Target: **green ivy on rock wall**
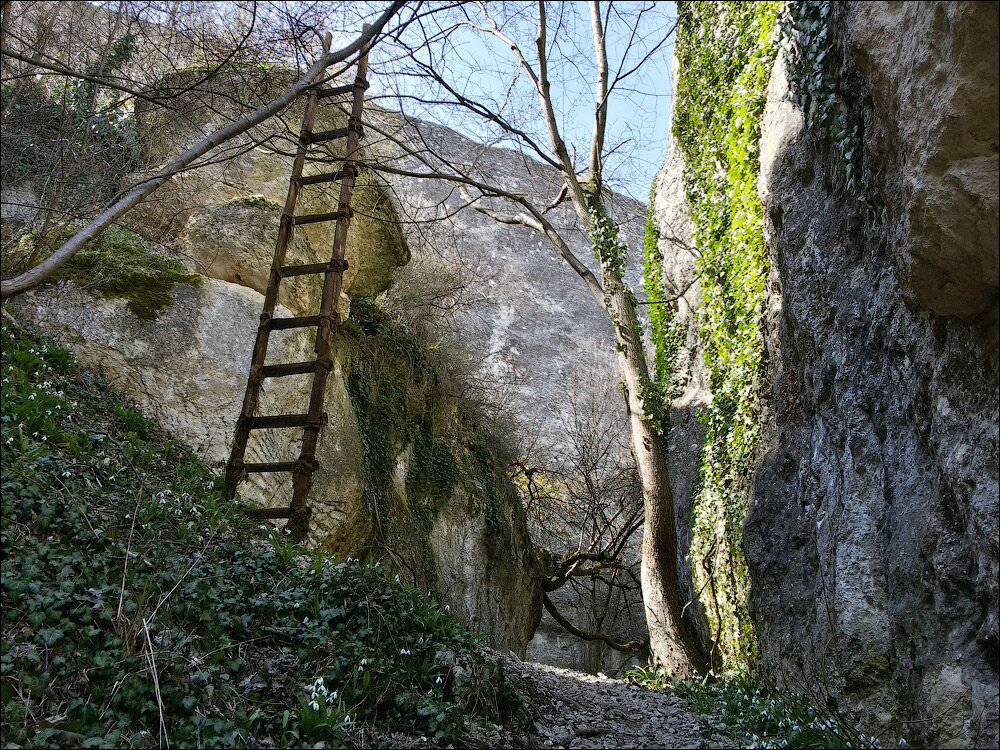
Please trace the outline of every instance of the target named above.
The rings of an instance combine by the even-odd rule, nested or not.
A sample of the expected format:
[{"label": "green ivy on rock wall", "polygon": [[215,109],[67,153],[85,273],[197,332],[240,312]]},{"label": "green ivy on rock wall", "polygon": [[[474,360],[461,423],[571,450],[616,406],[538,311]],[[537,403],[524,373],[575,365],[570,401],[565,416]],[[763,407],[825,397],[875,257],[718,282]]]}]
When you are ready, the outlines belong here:
[{"label": "green ivy on rock wall", "polygon": [[[504,506],[518,507],[516,501],[504,496],[503,473],[484,429],[473,417],[451,403],[440,387],[426,348],[404,330],[394,325],[390,317],[368,298],[353,299],[350,316],[340,338],[347,391],[359,427],[366,479],[365,502],[372,524],[372,545],[419,554],[421,587],[433,585],[438,573],[428,538],[436,520],[447,506],[467,501],[473,506],[465,510],[482,514],[486,527],[486,544],[491,555],[504,555],[514,543],[514,532],[503,511]],[[405,497],[400,496],[392,478],[401,453],[412,448],[405,480]]]},{"label": "green ivy on rock wall", "polygon": [[836,14],[835,6],[828,0],[796,0],[785,5],[780,22],[781,30],[779,45],[786,53],[789,90],[795,103],[804,114],[807,130],[817,138],[831,146],[837,158],[846,193],[866,202],[863,191],[858,189],[862,165],[861,126],[850,114],[841,93],[843,86],[838,67],[834,60],[837,54],[835,46],[830,43],[831,22]]},{"label": "green ivy on rock wall", "polygon": [[651,337],[654,345],[653,380],[662,404],[660,419],[662,424],[661,431],[664,435],[669,429],[669,406],[672,400],[680,395],[678,359],[685,332],[682,322],[676,317],[664,297],[663,274],[663,256],[659,241],[660,236],[656,220],[654,202],[656,187],[655,180],[650,195],[645,227],[643,248],[644,254],[643,287],[646,295]]},{"label": "green ivy on rock wall", "polygon": [[675,84],[674,133],[685,155],[684,183],[700,258],[701,301],[700,330],[714,400],[701,417],[708,426],[697,493],[693,503],[691,559],[694,587],[700,594],[716,644],[716,656],[729,666],[754,659],[755,643],[745,604],[749,580],[742,549],[742,528],[746,514],[754,456],[761,435],[761,403],[765,364],[761,326],[768,262],[762,231],[762,208],[757,194],[760,128],[769,77],[776,50],[781,2],[736,3],[680,2],[676,52],[681,72]]}]

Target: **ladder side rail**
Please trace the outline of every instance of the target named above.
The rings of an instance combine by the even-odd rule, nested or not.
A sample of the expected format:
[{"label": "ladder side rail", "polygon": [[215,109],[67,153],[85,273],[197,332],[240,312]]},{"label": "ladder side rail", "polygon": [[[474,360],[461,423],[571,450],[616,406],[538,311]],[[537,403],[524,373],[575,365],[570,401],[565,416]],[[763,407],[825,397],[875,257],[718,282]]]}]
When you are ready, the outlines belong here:
[{"label": "ladder side rail", "polygon": [[[300,188],[298,180],[302,173],[308,151],[307,147],[300,138],[298,143],[288,190],[280,224],[262,312],[251,357],[250,372],[244,397],[234,436],[230,457],[227,463],[223,494],[226,499],[233,500],[242,472],[241,467],[250,433],[249,420],[256,412],[263,378],[261,372],[266,356],[270,331],[269,323],[277,305],[281,276],[280,271],[294,234],[294,214]],[[311,131],[320,95],[313,89],[308,95],[302,122],[302,132],[307,133]]]},{"label": "ladder side rail", "polygon": [[319,417],[322,413],[327,379],[332,366],[332,340],[336,317],[336,310],[342,287],[347,234],[350,222],[350,207],[357,170],[352,168],[358,160],[361,134],[360,124],[364,101],[364,92],[367,87],[368,49],[366,45],[359,58],[354,88],[354,96],[343,167],[345,175],[342,181],[339,205],[341,216],[337,221],[332,249],[330,266],[324,277],[324,287],[315,346],[317,362],[310,399],[309,412],[312,422],[304,430],[299,463],[302,468],[295,474],[289,524],[293,534],[304,537],[308,526],[308,512],[307,501],[320,431]]}]

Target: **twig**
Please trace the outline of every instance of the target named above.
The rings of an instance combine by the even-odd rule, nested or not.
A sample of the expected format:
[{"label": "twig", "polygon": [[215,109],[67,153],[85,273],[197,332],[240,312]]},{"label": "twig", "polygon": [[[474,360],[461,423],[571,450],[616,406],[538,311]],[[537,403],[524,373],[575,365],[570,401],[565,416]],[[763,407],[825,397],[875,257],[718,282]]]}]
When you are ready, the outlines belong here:
[{"label": "twig", "polygon": [[161,739],[160,744],[161,747],[169,747],[169,741],[163,711],[163,706],[152,644],[147,621],[144,617],[142,621],[149,652],[147,657],[149,661],[154,685],[154,689],[158,707],[160,734]]}]

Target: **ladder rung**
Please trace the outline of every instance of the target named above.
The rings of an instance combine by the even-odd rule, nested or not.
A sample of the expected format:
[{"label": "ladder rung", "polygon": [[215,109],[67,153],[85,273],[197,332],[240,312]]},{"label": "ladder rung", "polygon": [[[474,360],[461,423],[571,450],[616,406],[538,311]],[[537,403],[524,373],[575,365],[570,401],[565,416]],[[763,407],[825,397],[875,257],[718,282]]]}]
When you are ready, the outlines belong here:
[{"label": "ladder rung", "polygon": [[315,316],[294,317],[286,318],[272,318],[269,324],[270,330],[283,330],[296,328],[317,327],[323,318],[323,316],[317,315]]},{"label": "ladder rung", "polygon": [[[247,423],[250,429],[271,429],[304,427],[310,424],[310,416],[307,412],[300,414],[292,414],[250,417]],[[319,420],[320,425],[326,423],[326,414],[322,414]]]},{"label": "ladder rung", "polygon": [[290,220],[293,225],[298,226],[321,222],[338,220],[344,218],[351,218],[354,212],[349,208],[345,211],[340,210],[333,212],[318,214],[313,214],[290,217]]},{"label": "ladder rung", "polygon": [[317,93],[320,98],[324,98],[351,93],[355,87],[355,83],[334,87],[326,87],[317,89]]},{"label": "ladder rung", "polygon": [[319,466],[319,461],[314,458],[299,459],[295,461],[263,462],[238,463],[236,465],[239,470],[249,473],[262,473],[295,472],[302,466],[311,472],[317,470]]},{"label": "ladder rung", "polygon": [[307,362],[288,363],[269,365],[264,365],[261,369],[261,378],[276,377],[280,377],[301,374],[315,373],[318,361],[305,361]]},{"label": "ladder rung", "polygon": [[299,466],[299,461],[284,461],[282,462],[258,463],[243,463],[241,466],[242,470],[251,473],[294,472]]},{"label": "ladder rung", "polygon": [[291,517],[291,507],[283,508],[261,508],[253,509],[249,508],[245,509],[246,516],[256,519],[278,519]]},{"label": "ladder rung", "polygon": [[335,172],[304,176],[294,178],[297,183],[301,186],[313,185],[337,181],[341,180],[350,173],[356,175],[356,169],[352,164],[350,167]]},{"label": "ladder rung", "polygon": [[339,139],[346,138],[351,130],[350,126],[309,134],[302,134],[301,140],[304,144],[308,145],[326,142]]},{"label": "ladder rung", "polygon": [[[306,264],[282,267],[280,273],[282,278],[292,277],[301,275],[325,273],[331,269],[336,270],[337,260],[333,263]],[[348,270],[348,261],[344,259],[338,262],[342,264],[342,271]]]}]

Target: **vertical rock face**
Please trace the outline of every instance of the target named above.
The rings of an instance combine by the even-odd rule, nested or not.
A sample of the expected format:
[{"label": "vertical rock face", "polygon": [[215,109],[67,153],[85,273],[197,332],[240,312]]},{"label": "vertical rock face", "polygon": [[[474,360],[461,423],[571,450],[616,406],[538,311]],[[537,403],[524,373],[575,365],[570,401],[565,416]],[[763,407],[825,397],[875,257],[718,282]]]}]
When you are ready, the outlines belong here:
[{"label": "vertical rock face", "polygon": [[803,113],[792,101],[782,59],[773,72],[762,135],[760,192],[773,271],[766,338],[773,393],[764,457],[758,469],[744,539],[753,584],[749,602],[764,665],[777,679],[860,721],[864,727],[932,745],[995,747],[998,741],[998,447],[997,260],[997,5],[993,3],[850,3],[831,14],[832,51],[839,55],[842,100],[861,127],[864,148],[861,187],[847,192],[842,157],[806,127]]},{"label": "vertical rock face", "polygon": [[[486,304],[458,311],[454,319],[487,368],[510,388],[510,405],[535,437],[552,455],[556,464],[567,460],[570,447],[566,433],[573,420],[572,401],[597,390],[596,384],[618,379],[612,326],[575,272],[561,259],[547,240],[529,228],[502,224],[470,208],[462,194],[446,182],[385,173],[385,177],[399,206],[414,262],[399,272],[403,282],[431,263],[460,274],[466,268],[466,295],[484,300]],[[561,181],[554,169],[508,149],[486,147],[438,125],[416,121],[412,141],[427,148],[426,160],[455,166],[477,164],[491,183],[530,197],[537,205],[547,205],[559,192]],[[568,634],[546,611],[527,653],[532,660],[586,671],[616,673],[632,661],[597,641],[583,642]],[[628,281],[638,289],[644,205],[620,195],[612,195],[609,201],[630,249]],[[571,207],[564,203],[546,215],[563,234],[575,255],[592,270],[599,270],[586,234],[573,227],[578,223]],[[566,588],[552,594],[557,609],[578,627],[599,629],[594,619],[595,605],[604,595],[582,596]],[[626,641],[646,637],[641,603],[632,602],[631,614],[622,616],[612,635]],[[389,153],[382,157],[391,166],[426,173],[426,164]],[[623,402],[613,405],[622,413],[614,428],[626,431]]]}]

